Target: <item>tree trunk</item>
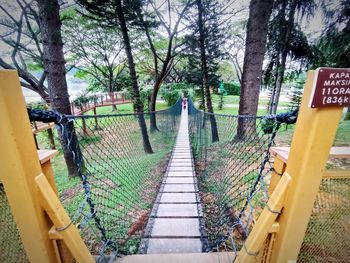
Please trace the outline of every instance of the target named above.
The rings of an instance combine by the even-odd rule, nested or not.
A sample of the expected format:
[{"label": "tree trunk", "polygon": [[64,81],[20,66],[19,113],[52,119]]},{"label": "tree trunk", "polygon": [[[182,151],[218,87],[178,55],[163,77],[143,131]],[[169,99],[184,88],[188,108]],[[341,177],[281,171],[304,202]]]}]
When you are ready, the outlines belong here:
[{"label": "tree trunk", "polygon": [[[213,109],[211,99],[209,84],[209,77],[208,72],[207,59],[205,49],[205,39],[203,17],[203,9],[202,2],[201,0],[197,0],[198,16],[198,20],[200,47],[201,56],[202,70],[203,83],[204,87],[206,102],[207,109],[209,113],[213,113]],[[212,142],[214,142],[219,141],[219,137],[217,128],[217,124],[216,119],[214,114],[210,114],[209,119],[211,124]]]},{"label": "tree trunk", "polygon": [[153,88],[152,94],[150,100],[149,106],[150,118],[150,131],[152,132],[159,131],[158,127],[157,129],[156,114],[155,115],[156,107],[156,99],[161,83],[157,81],[156,82]]},{"label": "tree trunk", "polygon": [[[272,87],[271,98],[270,96],[269,102],[268,113],[271,114],[272,114],[273,110],[274,99],[275,97],[277,84],[278,78],[278,72],[276,72],[275,75],[274,83]],[[276,57],[277,58],[276,65],[277,71],[281,68],[280,65],[280,52],[278,49]]]},{"label": "tree trunk", "polygon": [[204,86],[202,83],[201,88],[201,101],[200,108],[202,108],[204,112],[206,111],[205,102],[205,95]]},{"label": "tree trunk", "polygon": [[133,57],[129,38],[128,31],[124,14],[122,7],[122,0],[116,0],[116,12],[118,20],[120,24],[124,44],[128,62],[128,66],[130,74],[132,84],[133,88],[133,94],[134,106],[138,115],[138,119],[142,137],[143,141],[143,146],[146,153],[153,153],[153,151],[149,140],[147,128],[143,112],[143,105],[140,96],[139,89],[137,81],[137,76]]},{"label": "tree trunk", "polygon": [[290,4],[290,8],[288,16],[288,24],[284,34],[283,43],[281,43],[281,62],[279,68],[277,69],[277,73],[273,97],[272,96],[271,114],[276,114],[282,86],[284,75],[285,68],[286,64],[287,55],[288,55],[287,45],[290,40],[290,38],[294,25],[294,17],[296,9],[296,0],[292,0]]},{"label": "tree trunk", "polygon": [[[71,110],[67,85],[65,74],[65,64],[63,52],[63,44],[61,34],[61,23],[59,13],[59,5],[57,0],[37,0],[39,8],[39,17],[41,25],[41,32],[43,47],[43,61],[45,73],[47,74],[47,80],[49,93],[52,109],[66,115],[71,115]],[[68,169],[69,175],[78,175],[77,166],[73,156],[72,151],[78,151],[79,149],[76,135],[74,129],[74,125],[71,121],[65,128],[66,130],[66,134],[62,134],[59,130],[60,140],[63,148],[64,156]],[[69,141],[71,145],[67,145]]]},{"label": "tree trunk", "polygon": [[151,132],[158,131],[157,125],[156,122],[156,114],[154,114],[154,113],[156,109],[156,101],[159,90],[164,79],[165,79],[169,72],[169,64],[171,61],[171,57],[172,39],[171,37],[170,42],[168,49],[166,59],[164,60],[161,72],[156,74],[155,84],[154,85],[151,97],[149,111],[151,112],[150,119],[150,128]]},{"label": "tree trunk", "polygon": [[285,68],[286,64],[287,53],[285,50],[282,54],[281,62],[278,69],[277,70],[277,74],[276,78],[275,85],[271,99],[271,109],[270,114],[276,114],[279,100],[282,86],[284,73]]},{"label": "tree trunk", "polygon": [[[239,115],[251,115],[256,116],[258,107],[260,85],[262,74],[262,68],[264,56],[266,49],[267,34],[268,24],[271,13],[273,2],[273,0],[251,0],[250,4],[249,19],[248,18],[246,45],[243,68],[242,81],[239,108]],[[256,126],[255,119],[243,118],[238,118],[237,139],[244,139],[250,136],[254,133],[255,135]]]}]

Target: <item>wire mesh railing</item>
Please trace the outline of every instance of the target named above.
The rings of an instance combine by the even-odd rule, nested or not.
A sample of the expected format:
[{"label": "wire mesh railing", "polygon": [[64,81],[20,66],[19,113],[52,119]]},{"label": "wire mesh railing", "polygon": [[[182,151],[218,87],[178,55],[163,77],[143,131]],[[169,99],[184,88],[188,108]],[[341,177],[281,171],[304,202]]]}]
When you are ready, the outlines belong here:
[{"label": "wire mesh railing", "polygon": [[4,188],[0,181],[0,262],[13,263],[20,263],[29,262],[26,255],[19,233],[10,208]]},{"label": "wire mesh railing", "polygon": [[[272,144],[277,131],[282,122],[295,122],[295,113],[282,116],[260,117],[212,114],[203,112],[196,109],[191,101],[189,104],[189,122],[190,136],[194,154],[200,194],[205,222],[203,231],[207,237],[206,251],[239,251],[250,231],[254,222],[265,206],[269,197],[267,186],[269,179],[267,175],[271,169],[269,149]],[[214,128],[218,132],[213,132]]]},{"label": "wire mesh railing", "polygon": [[147,133],[154,153],[150,154],[145,153],[140,126],[139,117],[149,121],[150,114],[146,113],[140,114],[120,114],[70,117],[59,125],[62,133],[70,143],[72,134],[65,131],[70,123],[74,123],[74,131],[77,137],[78,147],[71,147],[83,183],[74,186],[70,189],[71,197],[63,202],[74,221],[79,227],[83,238],[93,254],[99,254],[103,257],[121,254],[132,254],[137,253],[141,238],[161,183],[163,174],[171,151],[174,146],[181,108],[181,101],[178,101],[175,105],[166,110],[151,113],[157,118],[157,132]]},{"label": "wire mesh railing", "polygon": [[326,178],[322,180],[305,235],[304,239],[298,258],[298,262],[349,262],[350,256],[350,178]]}]

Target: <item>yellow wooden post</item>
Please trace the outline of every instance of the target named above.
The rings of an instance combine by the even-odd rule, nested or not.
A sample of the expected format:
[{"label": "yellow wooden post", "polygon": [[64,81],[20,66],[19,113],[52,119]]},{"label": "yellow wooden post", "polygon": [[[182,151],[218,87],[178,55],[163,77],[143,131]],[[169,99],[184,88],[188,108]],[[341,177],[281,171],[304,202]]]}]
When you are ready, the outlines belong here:
[{"label": "yellow wooden post", "polygon": [[285,172],[281,179],[277,185],[267,204],[258,219],[247,239],[243,247],[240,251],[237,258],[237,262],[247,263],[255,261],[255,256],[259,255],[259,249],[260,249],[283,206],[283,202],[285,197],[286,191],[291,181],[291,177]]},{"label": "yellow wooden post", "polygon": [[285,170],[286,166],[285,162],[276,156],[275,158],[273,167],[274,169],[271,174],[271,176],[269,188],[269,195],[273,195],[272,194],[276,186],[280,180],[282,175]]},{"label": "yellow wooden post", "polygon": [[91,263],[95,262],[93,258],[82,240],[76,227],[73,225],[71,220],[66,212],[63,207],[54,190],[47,179],[44,174],[39,174],[35,179],[39,189],[42,198],[41,202],[45,210],[48,214],[50,218],[54,223],[56,231],[61,235],[67,247],[76,260],[81,263]]},{"label": "yellow wooden post", "polygon": [[31,262],[56,262],[55,253],[51,240],[49,239],[48,232],[51,227],[50,223],[42,209],[39,202],[34,178],[41,173],[41,169],[25,104],[22,94],[18,76],[16,71],[0,70],[0,118],[1,122],[0,127],[0,180],[2,181],[14,218],[19,230],[22,241],[28,257]]},{"label": "yellow wooden post", "polygon": [[283,212],[279,218],[280,230],[276,237],[275,243],[272,251],[271,262],[281,262],[296,261],[304,236],[312,209],[319,187],[322,177],[323,172],[336,132],[342,113],[343,108],[339,107],[335,107],[312,109],[308,107],[314,76],[314,71],[309,71],[300,110],[291,146],[291,149],[286,169],[286,172],[291,175],[292,179],[286,198]]}]

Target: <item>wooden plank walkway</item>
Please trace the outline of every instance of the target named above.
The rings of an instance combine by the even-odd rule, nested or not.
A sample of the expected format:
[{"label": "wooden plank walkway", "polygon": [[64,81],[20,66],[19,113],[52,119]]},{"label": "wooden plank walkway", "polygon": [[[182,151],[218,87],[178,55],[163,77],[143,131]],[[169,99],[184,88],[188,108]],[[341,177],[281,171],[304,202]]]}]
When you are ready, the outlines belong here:
[{"label": "wooden plank walkway", "polygon": [[167,170],[149,221],[141,247],[141,251],[148,254],[171,253],[197,253],[202,251],[202,246],[200,228],[200,210],[198,206],[198,190],[190,145],[188,129],[188,109],[182,111],[181,120],[176,142]]}]

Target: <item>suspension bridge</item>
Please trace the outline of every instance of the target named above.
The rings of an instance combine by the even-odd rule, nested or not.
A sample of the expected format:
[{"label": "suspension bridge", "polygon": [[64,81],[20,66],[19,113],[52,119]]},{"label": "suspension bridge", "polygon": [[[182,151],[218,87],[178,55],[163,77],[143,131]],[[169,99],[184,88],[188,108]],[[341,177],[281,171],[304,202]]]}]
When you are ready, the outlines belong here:
[{"label": "suspension bridge", "polygon": [[[180,100],[169,109],[151,113],[66,116],[50,111],[35,111],[30,113],[30,119],[54,123],[65,141],[77,167],[78,177],[72,179],[68,186],[56,185],[50,159],[57,153],[50,151],[35,162],[37,154],[17,75],[13,72],[1,72],[5,77],[1,77],[0,112],[3,124],[1,128],[1,144],[6,151],[0,159],[2,169],[0,191],[0,222],[5,225],[0,235],[1,247],[0,261],[13,262],[71,262],[72,258],[79,262],[113,262],[118,259],[124,262],[154,261],[211,262],[278,262],[297,258],[312,259],[320,255],[319,250],[313,249],[317,240],[303,239],[307,228],[311,236],[320,231],[311,227],[317,223],[321,229],[333,229],[335,234],[323,238],[339,247],[322,252],[322,257],[348,258],[347,241],[337,242],[338,235],[347,229],[342,223],[348,215],[349,173],[345,171],[322,171],[331,151],[332,157],[350,158],[349,149],[331,149],[335,131],[341,116],[342,108],[333,108],[322,111],[313,111],[306,106],[311,92],[312,72],[308,79],[291,149],[272,149],[276,135],[282,124],[296,123],[296,112],[264,117],[211,114],[196,109],[192,101],[183,110]],[[150,120],[150,114],[154,114],[158,130],[148,134],[154,154],[145,154],[139,118]],[[313,208],[321,181],[326,179],[328,190],[337,191],[335,195],[323,197]],[[336,222],[327,220],[334,215],[340,220]],[[319,205],[329,202],[327,209]],[[312,225],[308,226],[310,213]]]},{"label": "suspension bridge", "polygon": [[165,253],[183,253],[196,252],[198,253],[202,251],[202,246],[200,228],[200,214],[197,180],[195,175],[192,152],[191,152],[188,128],[188,115],[187,108],[184,108],[181,114],[180,125],[175,145],[157,198],[148,225],[146,229],[142,246],[146,253],[158,254]]}]

